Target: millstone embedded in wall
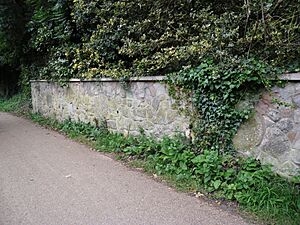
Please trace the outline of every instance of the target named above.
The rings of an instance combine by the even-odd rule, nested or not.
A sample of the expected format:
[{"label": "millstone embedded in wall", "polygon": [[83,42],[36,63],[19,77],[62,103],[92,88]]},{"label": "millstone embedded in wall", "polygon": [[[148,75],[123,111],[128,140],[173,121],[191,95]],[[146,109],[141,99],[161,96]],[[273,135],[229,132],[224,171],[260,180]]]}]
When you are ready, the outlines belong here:
[{"label": "millstone embedded in wall", "polygon": [[256,147],[259,146],[262,141],[263,135],[265,132],[265,126],[263,118],[260,116],[253,116],[245,123],[240,126],[239,131],[233,140],[234,146],[241,151],[245,155],[251,155],[250,151],[255,151]]},{"label": "millstone embedded in wall", "polygon": [[274,87],[270,93],[263,93],[261,98],[256,107],[256,114],[240,128],[234,140],[235,147],[243,154],[254,156],[259,159],[264,163],[272,164],[275,171],[285,176],[296,175],[300,170],[300,82],[288,82],[284,88]]}]

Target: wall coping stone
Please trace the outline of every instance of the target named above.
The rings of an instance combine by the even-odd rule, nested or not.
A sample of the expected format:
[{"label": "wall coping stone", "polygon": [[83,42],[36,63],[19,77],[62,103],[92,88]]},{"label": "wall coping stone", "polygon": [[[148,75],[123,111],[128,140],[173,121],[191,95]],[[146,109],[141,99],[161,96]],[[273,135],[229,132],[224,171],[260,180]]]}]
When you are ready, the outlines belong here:
[{"label": "wall coping stone", "polygon": [[280,77],[281,80],[294,81],[300,81],[300,72],[296,73],[291,73],[283,74],[282,77]]},{"label": "wall coping stone", "polygon": [[[167,80],[167,76],[146,76],[142,77],[134,77],[130,78],[127,80],[125,81],[138,82],[154,82],[165,81]],[[72,83],[75,82],[121,82],[125,80],[119,79],[108,78],[90,79],[86,80],[80,79],[76,79],[74,78],[67,81]],[[291,81],[300,81],[300,72],[296,72],[298,73],[288,73],[284,74],[279,78],[280,80]],[[38,82],[50,82],[52,81],[46,80],[30,80],[31,83]]]},{"label": "wall coping stone", "polygon": [[[168,80],[166,76],[146,76],[144,77],[133,77],[126,80],[124,81],[141,82],[155,82]],[[68,82],[105,82],[121,82],[125,80],[119,79],[108,78],[90,79],[86,80],[78,79],[73,79],[75,78],[71,79]],[[46,80],[30,80],[31,83],[38,82],[50,82],[52,81]]]}]

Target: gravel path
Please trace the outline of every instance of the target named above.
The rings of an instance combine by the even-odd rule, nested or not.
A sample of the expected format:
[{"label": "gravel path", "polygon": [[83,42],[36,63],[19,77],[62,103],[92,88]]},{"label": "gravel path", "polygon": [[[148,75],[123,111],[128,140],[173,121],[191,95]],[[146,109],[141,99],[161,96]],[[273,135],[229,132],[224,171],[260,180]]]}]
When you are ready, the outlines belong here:
[{"label": "gravel path", "polygon": [[163,224],[182,225],[187,224],[224,225],[228,224],[237,225],[249,224],[239,216],[210,205],[208,202],[175,191],[163,184],[156,182],[140,172],[134,171],[104,155],[90,150],[85,146],[74,142],[57,133],[43,128],[27,120],[4,113],[0,113],[0,225],[96,225],[100,224],[119,225]]}]

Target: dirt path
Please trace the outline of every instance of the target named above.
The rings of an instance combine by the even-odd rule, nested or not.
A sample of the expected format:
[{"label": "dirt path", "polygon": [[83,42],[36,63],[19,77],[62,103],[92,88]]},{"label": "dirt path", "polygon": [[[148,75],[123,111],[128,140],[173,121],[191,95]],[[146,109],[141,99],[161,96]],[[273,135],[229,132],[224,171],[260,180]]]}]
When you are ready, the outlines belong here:
[{"label": "dirt path", "polygon": [[126,224],[130,225],[139,224],[175,224],[182,225],[186,224],[221,225],[229,224],[242,225],[248,223],[238,216],[209,205],[207,202],[188,196],[183,193],[178,193],[138,172],[132,171],[119,163],[99,153],[91,151],[86,147],[74,142],[55,132],[40,127],[26,120],[4,113],[0,113],[0,225],[71,225]]}]

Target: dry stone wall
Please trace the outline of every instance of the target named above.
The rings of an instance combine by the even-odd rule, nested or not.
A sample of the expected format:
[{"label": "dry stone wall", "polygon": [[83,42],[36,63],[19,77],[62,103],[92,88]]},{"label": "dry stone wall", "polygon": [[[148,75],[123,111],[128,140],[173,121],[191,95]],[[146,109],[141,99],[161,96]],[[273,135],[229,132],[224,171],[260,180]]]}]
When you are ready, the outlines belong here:
[{"label": "dry stone wall", "polygon": [[62,87],[56,83],[44,81],[32,81],[32,95],[33,111],[48,117],[53,117],[61,121],[69,119],[86,123],[99,124],[105,122],[111,131],[119,132],[136,135],[142,130],[148,135],[153,135],[160,138],[164,135],[171,135],[177,132],[184,132],[188,127],[189,122],[187,118],[180,114],[173,106],[174,100],[169,96],[167,88],[163,81],[164,77],[145,77],[138,80],[133,78],[128,82],[121,82],[110,79],[102,79],[98,81],[87,81],[71,80],[66,87]]}]

